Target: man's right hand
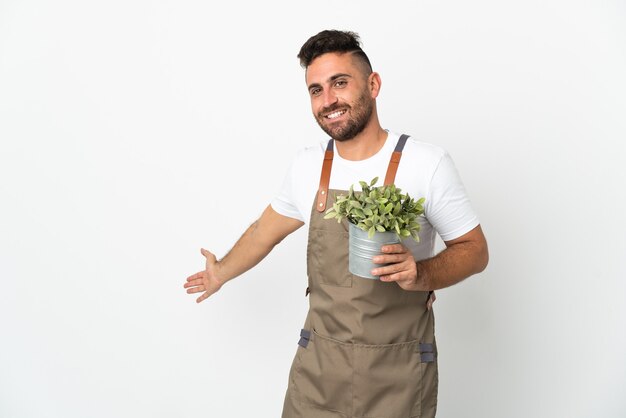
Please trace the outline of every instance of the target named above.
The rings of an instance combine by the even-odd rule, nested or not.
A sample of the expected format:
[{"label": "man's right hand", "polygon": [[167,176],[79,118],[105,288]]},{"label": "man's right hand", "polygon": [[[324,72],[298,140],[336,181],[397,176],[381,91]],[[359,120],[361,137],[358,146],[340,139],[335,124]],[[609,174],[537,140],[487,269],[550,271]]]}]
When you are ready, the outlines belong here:
[{"label": "man's right hand", "polygon": [[189,294],[205,292],[195,300],[198,304],[219,290],[224,283],[219,280],[216,273],[217,267],[217,260],[214,254],[204,249],[201,249],[201,253],[206,257],[206,269],[188,277],[184,286]]},{"label": "man's right hand", "polygon": [[219,290],[225,282],[239,276],[257,264],[285,237],[303,225],[303,221],[281,215],[275,211],[269,204],[260,218],[251,225],[228,253],[218,262],[215,256],[205,249],[201,249],[201,253],[206,257],[206,269],[187,278],[187,281],[184,286],[189,294],[204,292],[196,301],[201,302]]}]

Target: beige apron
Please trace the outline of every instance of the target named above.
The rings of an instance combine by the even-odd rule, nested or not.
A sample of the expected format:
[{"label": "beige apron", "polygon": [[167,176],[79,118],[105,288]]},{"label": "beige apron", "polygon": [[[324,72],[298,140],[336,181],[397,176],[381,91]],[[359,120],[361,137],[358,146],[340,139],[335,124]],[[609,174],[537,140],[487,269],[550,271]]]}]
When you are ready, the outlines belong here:
[{"label": "beige apron", "polygon": [[[285,397],[282,418],[432,418],[436,412],[438,378],[433,311],[426,308],[429,292],[405,291],[396,284],[354,276],[348,270],[348,224],[324,219],[326,204],[332,204],[337,193],[348,193],[340,190],[328,190],[333,154],[333,140],[329,140],[320,183],[310,220],[307,255],[309,310],[290,372],[287,392]],[[393,183],[403,147],[407,137],[403,134],[390,161],[385,184]]]}]

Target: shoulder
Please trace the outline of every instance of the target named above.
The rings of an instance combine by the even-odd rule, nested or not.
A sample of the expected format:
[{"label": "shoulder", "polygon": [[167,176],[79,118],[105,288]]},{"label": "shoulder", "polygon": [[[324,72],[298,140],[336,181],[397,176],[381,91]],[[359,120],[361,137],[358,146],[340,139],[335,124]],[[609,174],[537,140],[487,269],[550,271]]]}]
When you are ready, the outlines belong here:
[{"label": "shoulder", "polygon": [[421,140],[411,135],[407,140],[403,153],[406,152],[408,156],[424,159],[425,160],[438,161],[448,154],[446,150],[440,146],[427,142]]},{"label": "shoulder", "polygon": [[399,169],[405,169],[417,174],[418,172],[422,175],[429,177],[437,168],[441,162],[449,156],[448,152],[442,147],[420,139],[413,136],[409,136],[402,152],[402,162]]},{"label": "shoulder", "polygon": [[300,179],[309,177],[313,173],[319,173],[323,162],[324,153],[328,140],[324,140],[298,149],[292,159],[291,166],[291,175]]},{"label": "shoulder", "polygon": [[304,164],[306,165],[322,163],[324,154],[328,141],[329,140],[324,140],[317,143],[303,147],[297,150],[293,159],[296,165]]}]

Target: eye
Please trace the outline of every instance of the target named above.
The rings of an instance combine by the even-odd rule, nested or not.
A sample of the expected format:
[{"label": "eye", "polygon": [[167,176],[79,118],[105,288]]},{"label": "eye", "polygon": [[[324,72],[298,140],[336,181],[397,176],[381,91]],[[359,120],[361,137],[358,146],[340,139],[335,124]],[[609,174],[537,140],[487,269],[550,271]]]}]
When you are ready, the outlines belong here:
[{"label": "eye", "polygon": [[347,85],[347,81],[345,80],[337,80],[334,85],[335,87],[340,88],[345,87]]},{"label": "eye", "polygon": [[321,92],[321,88],[316,88],[318,87],[310,89],[310,95],[313,96],[318,96]]}]

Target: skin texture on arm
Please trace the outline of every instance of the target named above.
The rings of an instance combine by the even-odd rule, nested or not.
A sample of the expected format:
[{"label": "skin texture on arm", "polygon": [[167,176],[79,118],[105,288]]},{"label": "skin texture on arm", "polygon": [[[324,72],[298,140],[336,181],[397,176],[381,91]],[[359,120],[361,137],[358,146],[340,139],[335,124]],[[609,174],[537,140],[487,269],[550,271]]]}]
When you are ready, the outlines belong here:
[{"label": "skin texture on arm", "polygon": [[219,262],[214,254],[204,249],[200,249],[206,260],[206,269],[188,277],[184,286],[189,294],[204,292],[195,301],[201,302],[216,292],[228,281],[242,274],[256,265],[271,252],[271,250],[287,236],[305,224],[298,220],[278,214],[270,205],[265,210],[259,219],[250,226],[227,254]]},{"label": "skin texture on arm", "polygon": [[383,254],[373,258],[374,262],[379,264],[390,263],[392,264],[372,270],[372,274],[380,276],[381,281],[397,282],[400,287],[406,290],[419,291],[427,291],[436,290],[451,286],[474,274],[484,271],[488,263],[488,246],[480,225],[475,228],[457,239],[445,242],[447,248],[432,258],[416,262],[408,249],[401,244],[388,245],[382,247]]}]

